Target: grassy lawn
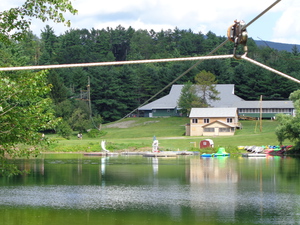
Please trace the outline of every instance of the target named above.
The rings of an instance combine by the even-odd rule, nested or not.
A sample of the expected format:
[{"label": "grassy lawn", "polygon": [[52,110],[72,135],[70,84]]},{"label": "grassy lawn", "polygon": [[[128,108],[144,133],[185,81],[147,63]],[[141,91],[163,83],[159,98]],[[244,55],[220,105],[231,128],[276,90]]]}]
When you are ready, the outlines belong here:
[{"label": "grassy lawn", "polygon": [[[87,134],[83,134],[83,139],[81,140],[77,139],[77,135],[74,133],[69,141],[54,135],[48,135],[46,136],[54,141],[48,151],[65,152],[92,151],[101,151],[101,147],[100,144],[101,140],[106,140],[106,147],[111,150],[151,150],[152,143],[154,135],[158,139],[160,149],[165,150],[199,150],[199,145],[200,141],[208,138],[213,140],[216,148],[221,147],[225,147],[228,152],[233,152],[237,151],[237,146],[251,145],[255,145],[259,146],[264,145],[277,145],[278,142],[274,131],[277,125],[277,121],[266,120],[262,121],[262,131],[260,131],[260,125],[259,121],[241,121],[243,129],[237,131],[234,136],[219,136],[205,137],[201,136],[197,137],[184,136],[185,128],[185,124],[189,122],[189,118],[173,117],[168,118],[130,118],[103,126],[102,130],[106,132],[106,135],[96,138],[88,138]],[[284,145],[293,144],[289,142],[285,142]]]}]

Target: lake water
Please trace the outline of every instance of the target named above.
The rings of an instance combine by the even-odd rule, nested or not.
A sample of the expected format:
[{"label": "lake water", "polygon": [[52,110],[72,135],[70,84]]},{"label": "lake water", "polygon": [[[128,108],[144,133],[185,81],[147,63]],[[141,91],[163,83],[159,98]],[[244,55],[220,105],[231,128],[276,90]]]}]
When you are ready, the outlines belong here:
[{"label": "lake water", "polygon": [[87,157],[80,154],[46,154],[36,159],[15,161],[22,168],[31,169],[31,174],[9,178],[0,178],[0,224],[7,225],[63,225],[70,224],[75,225],[92,224],[115,225],[160,225],[177,224],[181,225],[238,224],[300,224],[300,159],[287,157],[247,158],[235,156],[224,158],[200,158],[200,156],[182,156],[175,158],[150,158],[139,156],[96,157]]}]

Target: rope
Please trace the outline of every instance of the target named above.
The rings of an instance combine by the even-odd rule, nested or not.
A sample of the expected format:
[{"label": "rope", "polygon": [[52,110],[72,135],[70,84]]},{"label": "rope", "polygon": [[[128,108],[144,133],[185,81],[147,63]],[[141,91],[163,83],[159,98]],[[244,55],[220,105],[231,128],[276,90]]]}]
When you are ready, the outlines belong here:
[{"label": "rope", "polygon": [[247,24],[246,24],[244,28],[247,28],[249,26],[263,15],[277,4],[282,0],[278,0],[276,1],[267,8],[261,13],[253,19]]},{"label": "rope", "polygon": [[242,56],[241,58],[263,68],[279,75],[291,80],[295,82],[300,83],[300,81],[297,79],[281,72],[265,65],[254,60],[249,58],[246,56]]},{"label": "rope", "polygon": [[62,68],[83,67],[104,66],[112,66],[130,64],[139,64],[152,63],[167,62],[188,61],[202,60],[219,59],[230,58],[233,56],[231,55],[219,55],[217,56],[204,56],[196,57],[176,58],[162,59],[142,60],[125,61],[111,62],[106,62],[86,63],[69,64],[51,65],[46,65],[32,66],[12,67],[4,67],[0,68],[0,71],[5,71],[26,70],[49,69]]}]

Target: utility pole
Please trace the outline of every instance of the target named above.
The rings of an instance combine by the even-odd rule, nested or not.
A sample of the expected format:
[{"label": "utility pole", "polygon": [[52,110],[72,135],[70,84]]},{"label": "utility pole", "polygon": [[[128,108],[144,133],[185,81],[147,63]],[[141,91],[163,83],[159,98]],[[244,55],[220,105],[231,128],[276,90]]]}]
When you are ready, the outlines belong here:
[{"label": "utility pole", "polygon": [[91,103],[90,90],[90,78],[88,75],[88,80],[87,91],[88,97],[87,95],[88,99],[88,104],[90,112],[90,117],[92,117]]},{"label": "utility pole", "polygon": [[262,94],[260,97],[260,132],[262,132]]}]

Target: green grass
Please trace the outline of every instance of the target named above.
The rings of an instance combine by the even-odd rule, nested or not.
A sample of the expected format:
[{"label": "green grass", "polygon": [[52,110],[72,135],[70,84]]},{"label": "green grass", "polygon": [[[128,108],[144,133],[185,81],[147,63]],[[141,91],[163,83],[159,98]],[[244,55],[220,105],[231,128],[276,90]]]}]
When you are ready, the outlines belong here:
[{"label": "green grass", "polygon": [[[83,140],[78,140],[75,132],[69,140],[61,138],[56,135],[46,135],[55,142],[50,146],[49,151],[62,152],[75,152],[82,151],[86,152],[93,151],[101,151],[100,144],[101,140],[106,140],[107,148],[111,150],[145,150],[145,148],[151,149],[153,138],[154,135],[159,141],[159,147],[163,150],[199,150],[199,145],[200,141],[208,138],[213,140],[215,145],[215,149],[211,149],[207,151],[215,151],[216,148],[221,147],[225,147],[227,152],[238,152],[237,146],[254,145],[260,146],[263,145],[277,145],[278,142],[274,131],[277,125],[277,121],[266,120],[262,121],[262,131],[260,131],[260,125],[259,121],[241,121],[243,129],[237,131],[234,136],[227,136],[205,137],[201,136],[197,137],[184,136],[185,128],[185,124],[189,122],[189,118],[175,117],[171,117],[167,118],[129,118],[122,121],[120,123],[130,123],[127,128],[109,128],[104,125],[102,129],[106,132],[106,136],[95,138],[89,138],[83,133]],[[119,124],[120,122],[115,122],[107,125]],[[293,144],[289,142],[285,142],[284,145]]]},{"label": "green grass", "polygon": [[154,135],[158,137],[164,137],[183,136],[185,131],[185,124],[189,122],[189,118],[173,117],[168,118],[133,118],[125,119],[124,122],[134,121],[134,122],[130,127],[126,128],[108,128],[104,130],[108,132],[107,133],[106,138],[134,138],[153,137]]}]

